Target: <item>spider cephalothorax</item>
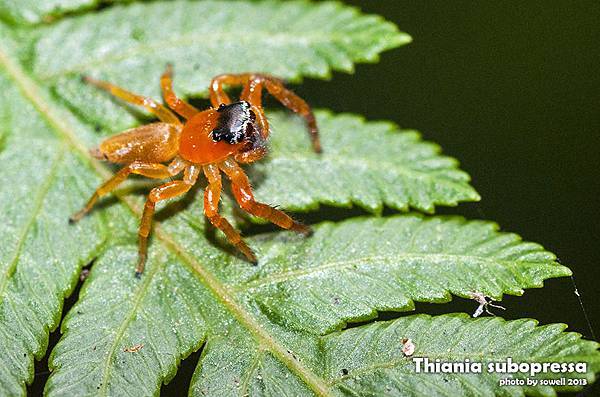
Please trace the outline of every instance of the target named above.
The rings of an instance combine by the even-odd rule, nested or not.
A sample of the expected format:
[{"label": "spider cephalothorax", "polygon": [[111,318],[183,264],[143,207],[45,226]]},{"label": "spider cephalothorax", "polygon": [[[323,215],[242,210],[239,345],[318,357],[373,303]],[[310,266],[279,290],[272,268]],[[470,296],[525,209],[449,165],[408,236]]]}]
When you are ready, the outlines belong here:
[{"label": "spider cephalothorax", "polygon": [[[136,270],[137,275],[142,274],[147,254],[147,243],[156,203],[186,193],[196,182],[201,171],[209,181],[204,196],[204,212],[210,222],[224,233],[230,242],[234,245],[253,263],[257,262],[255,255],[228,221],[219,214],[218,207],[222,188],[221,171],[230,179],[233,195],[242,208],[253,215],[267,219],[281,227],[305,234],[310,233],[310,228],[294,220],[284,212],[255,200],[248,178],[238,163],[250,163],[261,159],[267,153],[266,144],[269,134],[269,127],[262,105],[261,95],[264,88],[287,107],[305,118],[314,150],[321,152],[318,132],[314,115],[306,102],[289,90],[278,80],[269,76],[257,74],[220,75],[213,79],[209,88],[212,108],[201,111],[177,97],[172,90],[172,74],[169,66],[161,78],[161,86],[164,98],[169,107],[186,121],[181,121],[172,111],[149,98],[134,94],[112,84],[85,77],[84,81],[95,85],[128,102],[143,106],[161,121],[129,130],[103,141],[98,148],[92,150],[93,157],[124,165],[122,169],[96,190],[83,209],[71,217],[71,221],[77,221],[90,211],[98,198],[112,191],[132,173],[156,179],[168,179],[183,172],[183,179],[171,181],[152,189],[146,201],[139,230],[139,258]],[[223,89],[224,85],[243,85],[240,101],[233,103]]]},{"label": "spider cephalothorax", "polygon": [[212,139],[216,142],[224,140],[231,144],[236,144],[242,141],[246,141],[253,144],[257,140],[261,133],[259,127],[256,123],[256,115],[251,109],[251,105],[245,101],[241,101],[230,104],[221,104],[217,110],[220,114],[217,128],[212,131]]}]

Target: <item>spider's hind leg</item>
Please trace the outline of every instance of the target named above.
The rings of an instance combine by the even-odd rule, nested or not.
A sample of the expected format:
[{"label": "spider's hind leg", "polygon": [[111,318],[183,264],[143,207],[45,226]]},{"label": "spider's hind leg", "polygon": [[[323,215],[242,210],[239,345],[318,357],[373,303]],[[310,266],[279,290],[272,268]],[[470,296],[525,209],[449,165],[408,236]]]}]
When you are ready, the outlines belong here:
[{"label": "spider's hind leg", "polygon": [[88,76],[83,76],[82,80],[86,83],[93,85],[108,92],[113,95],[125,101],[136,105],[145,107],[150,112],[156,115],[161,121],[172,124],[181,125],[181,123],[175,114],[174,114],[168,109],[151,98],[136,94],[133,93],[111,83],[94,79]]}]

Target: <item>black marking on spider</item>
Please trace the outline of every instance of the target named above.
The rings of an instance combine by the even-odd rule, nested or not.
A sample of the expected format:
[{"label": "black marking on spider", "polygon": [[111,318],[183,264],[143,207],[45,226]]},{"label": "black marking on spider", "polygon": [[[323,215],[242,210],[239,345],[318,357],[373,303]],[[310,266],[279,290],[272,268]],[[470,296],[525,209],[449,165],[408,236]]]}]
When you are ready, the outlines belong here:
[{"label": "black marking on spider", "polygon": [[236,144],[245,140],[254,145],[255,141],[259,140],[261,136],[256,121],[256,116],[248,102],[244,101],[228,104],[221,104],[217,110],[220,114],[218,125],[212,132],[212,139],[216,142],[224,140],[230,144]]}]

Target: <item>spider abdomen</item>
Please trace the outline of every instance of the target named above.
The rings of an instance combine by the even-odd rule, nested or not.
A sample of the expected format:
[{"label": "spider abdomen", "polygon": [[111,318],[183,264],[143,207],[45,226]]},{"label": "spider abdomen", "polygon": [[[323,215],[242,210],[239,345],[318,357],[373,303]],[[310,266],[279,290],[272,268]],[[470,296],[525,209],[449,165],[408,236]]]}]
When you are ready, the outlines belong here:
[{"label": "spider abdomen", "polygon": [[94,157],[116,163],[125,164],[141,160],[151,162],[163,162],[168,161],[176,155],[177,151],[177,142],[178,128],[169,123],[159,122],[133,128],[111,137],[103,141],[98,148],[93,149],[91,153]]}]

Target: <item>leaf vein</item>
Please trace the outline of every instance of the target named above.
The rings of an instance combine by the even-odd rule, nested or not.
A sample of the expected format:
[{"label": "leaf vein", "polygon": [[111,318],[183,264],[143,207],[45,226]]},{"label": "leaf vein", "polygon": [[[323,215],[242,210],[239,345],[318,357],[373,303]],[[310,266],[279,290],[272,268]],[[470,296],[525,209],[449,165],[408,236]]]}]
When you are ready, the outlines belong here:
[{"label": "leaf vein", "polygon": [[[263,278],[254,280],[238,286],[234,285],[228,285],[234,292],[240,292],[252,290],[268,284],[283,282],[315,274],[324,271],[334,269],[339,270],[352,267],[358,264],[376,261],[380,261],[390,266],[397,264],[395,261],[418,259],[424,259],[456,261],[475,260],[497,264],[508,267],[513,266],[510,261],[493,258],[488,258],[479,256],[475,256],[451,254],[425,254],[410,253],[396,256],[393,261],[387,256],[379,256],[375,255],[371,256],[331,262],[317,266],[285,272],[273,273]],[[539,263],[533,262],[521,261],[521,265],[534,264],[539,265]]]},{"label": "leaf vein", "polygon": [[16,268],[20,255],[28,234],[43,206],[44,200],[49,191],[56,176],[59,167],[62,162],[65,151],[63,146],[61,150],[54,160],[46,180],[40,187],[36,195],[33,209],[30,217],[24,226],[19,236],[13,257],[9,263],[5,271],[0,274],[0,303],[2,302],[5,290],[8,284],[9,279],[14,272]]}]

